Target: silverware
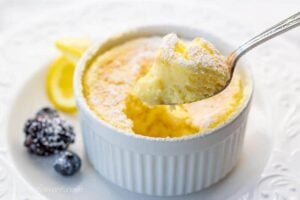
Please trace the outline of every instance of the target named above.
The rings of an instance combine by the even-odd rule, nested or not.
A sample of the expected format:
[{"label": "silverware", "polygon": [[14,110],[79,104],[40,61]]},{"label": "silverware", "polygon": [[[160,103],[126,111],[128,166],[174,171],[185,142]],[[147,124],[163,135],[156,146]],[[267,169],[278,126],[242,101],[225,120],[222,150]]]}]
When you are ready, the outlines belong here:
[{"label": "silverware", "polygon": [[292,29],[300,25],[300,12],[297,13],[282,21],[277,24],[276,24],[265,31],[254,37],[242,45],[240,46],[227,57],[227,61],[229,66],[230,66],[231,72],[230,78],[227,83],[223,90],[228,86],[231,81],[236,65],[237,61],[245,54],[249,51],[261,44],[275,37]]}]

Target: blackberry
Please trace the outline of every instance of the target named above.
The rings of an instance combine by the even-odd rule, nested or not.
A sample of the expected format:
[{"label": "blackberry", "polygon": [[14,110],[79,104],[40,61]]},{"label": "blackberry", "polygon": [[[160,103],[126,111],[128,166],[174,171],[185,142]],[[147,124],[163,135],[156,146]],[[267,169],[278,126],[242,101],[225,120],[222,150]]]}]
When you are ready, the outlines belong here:
[{"label": "blackberry", "polygon": [[50,108],[44,108],[37,112],[34,118],[30,119],[25,123],[24,130],[26,137],[24,144],[28,149],[32,153],[37,155],[46,156],[57,153],[64,150],[68,148],[69,144],[74,143],[75,135],[73,127],[67,122],[59,117],[58,113],[54,109]]},{"label": "blackberry", "polygon": [[54,169],[59,173],[62,175],[66,176],[70,176],[76,173],[80,169],[81,165],[81,160],[77,154],[73,152],[69,151],[63,151],[62,153],[61,151],[55,160],[54,165]]}]

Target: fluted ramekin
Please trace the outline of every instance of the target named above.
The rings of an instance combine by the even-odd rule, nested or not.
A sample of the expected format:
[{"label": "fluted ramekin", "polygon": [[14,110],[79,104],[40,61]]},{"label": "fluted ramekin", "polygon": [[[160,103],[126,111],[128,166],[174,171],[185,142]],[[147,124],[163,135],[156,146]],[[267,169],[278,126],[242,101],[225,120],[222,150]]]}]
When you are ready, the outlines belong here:
[{"label": "fluted ramekin", "polygon": [[211,35],[199,30],[185,27],[175,26],[148,26],[134,29],[106,39],[97,44],[88,50],[80,61],[76,68],[74,80],[74,84],[75,96],[78,107],[82,131],[86,152],[94,168],[104,177],[115,184],[130,191],[149,195],[166,196],[182,195],[198,191],[211,185],[217,182],[228,174],[236,164],[241,152],[247,119],[248,112],[252,94],[252,80],[247,69],[242,66],[237,67],[243,77],[243,83],[245,86],[245,100],[243,104],[233,117],[226,122],[215,129],[204,133],[178,138],[153,138],[125,132],[114,127],[99,118],[88,106],[82,92],[82,76],[85,68],[89,66],[97,56],[114,46],[134,38],[157,35],[164,35],[171,32],[176,32],[180,37],[188,39],[198,36],[206,38],[225,54],[229,52],[232,48]]}]

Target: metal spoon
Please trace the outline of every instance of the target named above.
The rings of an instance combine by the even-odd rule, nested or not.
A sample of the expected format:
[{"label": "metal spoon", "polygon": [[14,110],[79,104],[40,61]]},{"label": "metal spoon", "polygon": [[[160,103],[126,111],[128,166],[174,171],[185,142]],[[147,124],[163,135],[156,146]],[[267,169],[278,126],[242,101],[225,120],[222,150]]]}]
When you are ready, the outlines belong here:
[{"label": "metal spoon", "polygon": [[[282,21],[277,24],[276,24],[265,31],[251,39],[239,47],[228,56],[227,59],[228,64],[230,67],[231,72],[230,78],[227,83],[223,90],[228,86],[232,79],[233,75],[236,65],[237,61],[246,53],[257,46],[271,39],[296,27],[300,25],[300,12],[297,13]],[[215,94],[222,92],[220,91]]]},{"label": "metal spoon", "polygon": [[[282,21],[256,36],[245,43],[239,47],[234,51],[230,54],[227,57],[226,61],[229,67],[230,72],[230,76],[223,88],[218,88],[218,90],[213,93],[204,95],[202,99],[192,99],[182,102],[180,98],[180,102],[165,102],[160,105],[173,105],[185,103],[191,103],[194,101],[199,101],[210,97],[218,94],[224,90],[230,83],[232,79],[234,71],[236,67],[237,61],[246,53],[257,46],[279,35],[300,25],[300,12],[297,12],[297,13]],[[142,98],[140,98],[144,101],[148,103],[148,101]]]}]

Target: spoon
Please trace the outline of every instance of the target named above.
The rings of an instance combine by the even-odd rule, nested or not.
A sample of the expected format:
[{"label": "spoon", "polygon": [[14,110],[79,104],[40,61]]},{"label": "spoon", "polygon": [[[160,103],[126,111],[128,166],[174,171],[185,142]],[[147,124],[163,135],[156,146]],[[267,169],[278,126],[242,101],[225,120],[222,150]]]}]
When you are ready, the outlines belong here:
[{"label": "spoon", "polygon": [[240,46],[227,57],[227,62],[230,68],[230,77],[227,83],[223,89],[214,94],[215,95],[219,93],[225,89],[228,86],[232,79],[234,71],[236,67],[237,61],[246,53],[252,49],[265,42],[271,39],[296,27],[300,25],[300,12],[297,13],[282,21],[276,24],[258,35],[254,37],[242,45]]},{"label": "spoon", "polygon": [[[165,72],[171,69],[168,65],[161,64],[162,66],[160,70],[154,70],[149,72],[146,76],[142,78],[134,88],[134,92],[140,99],[148,104],[153,105],[174,105],[187,103],[191,103],[195,101],[199,101],[216,95],[223,91],[226,87],[227,88],[231,81],[238,61],[242,56],[252,49],[261,44],[287,31],[300,25],[300,12],[297,13],[282,21],[256,36],[245,43],[239,47],[237,49],[227,56],[226,61],[228,66],[229,72],[229,77],[227,81],[226,80],[222,82],[222,86],[216,86],[215,91],[210,88],[205,92],[205,83],[202,88],[192,87],[184,82],[182,87],[178,89],[176,88],[178,84],[175,79],[174,72],[170,71],[170,75],[166,75],[166,80],[160,77],[162,73],[157,73],[161,71]],[[185,72],[189,70],[182,70],[183,74],[183,78],[180,80],[191,80],[188,78],[207,81],[204,77],[206,73],[200,73],[196,74],[196,78],[189,76],[193,76],[194,71],[190,72]],[[183,96],[181,91],[186,89],[191,95],[187,95],[183,98],[180,98]],[[161,87],[161,81],[164,85],[169,84],[169,87]],[[165,37],[171,37],[170,34]],[[175,34],[175,40],[177,39]],[[156,75],[159,78],[155,78]],[[201,91],[204,91],[202,95]],[[179,69],[180,67],[174,68]],[[175,71],[176,76],[176,70]]]}]

